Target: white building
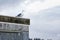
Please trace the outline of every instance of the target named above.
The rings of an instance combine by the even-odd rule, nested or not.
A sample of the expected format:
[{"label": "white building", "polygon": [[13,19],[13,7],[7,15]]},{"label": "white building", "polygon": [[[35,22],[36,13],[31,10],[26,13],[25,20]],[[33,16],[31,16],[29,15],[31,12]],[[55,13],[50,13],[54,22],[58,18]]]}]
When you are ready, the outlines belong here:
[{"label": "white building", "polygon": [[30,19],[20,18],[13,17],[5,16],[1,16],[0,14],[0,40],[28,40],[29,38],[29,31]]}]

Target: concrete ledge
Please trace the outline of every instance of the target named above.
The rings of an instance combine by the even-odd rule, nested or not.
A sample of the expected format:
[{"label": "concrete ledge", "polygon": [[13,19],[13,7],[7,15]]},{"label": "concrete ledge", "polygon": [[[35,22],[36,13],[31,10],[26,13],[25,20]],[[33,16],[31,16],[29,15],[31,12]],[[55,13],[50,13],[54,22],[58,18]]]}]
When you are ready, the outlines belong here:
[{"label": "concrete ledge", "polygon": [[0,22],[7,22],[14,23],[23,24],[30,25],[30,19],[20,18],[15,17],[5,16],[0,15]]}]

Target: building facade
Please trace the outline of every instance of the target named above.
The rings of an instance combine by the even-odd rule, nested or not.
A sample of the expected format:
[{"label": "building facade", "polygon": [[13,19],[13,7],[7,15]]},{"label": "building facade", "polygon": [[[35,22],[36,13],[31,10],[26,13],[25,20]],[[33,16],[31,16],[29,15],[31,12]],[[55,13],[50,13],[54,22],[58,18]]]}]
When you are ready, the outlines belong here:
[{"label": "building facade", "polygon": [[30,19],[20,18],[13,17],[5,16],[1,16],[0,14],[0,40],[29,40],[29,31]]}]

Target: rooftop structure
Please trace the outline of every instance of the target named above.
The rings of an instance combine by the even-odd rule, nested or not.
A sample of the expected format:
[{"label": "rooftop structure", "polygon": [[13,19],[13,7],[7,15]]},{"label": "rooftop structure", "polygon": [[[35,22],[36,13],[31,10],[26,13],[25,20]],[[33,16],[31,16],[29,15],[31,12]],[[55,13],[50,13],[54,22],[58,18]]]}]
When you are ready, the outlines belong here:
[{"label": "rooftop structure", "polygon": [[4,16],[0,15],[0,40],[28,40],[29,38],[29,31],[30,19],[22,18],[12,17],[8,16]]}]

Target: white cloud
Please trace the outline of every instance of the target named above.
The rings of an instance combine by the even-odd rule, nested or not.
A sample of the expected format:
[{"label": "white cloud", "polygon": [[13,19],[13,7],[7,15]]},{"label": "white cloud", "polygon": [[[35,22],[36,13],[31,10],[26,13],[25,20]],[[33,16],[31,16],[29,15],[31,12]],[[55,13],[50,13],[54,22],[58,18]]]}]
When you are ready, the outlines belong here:
[{"label": "white cloud", "polygon": [[[26,10],[28,12],[37,12],[41,10],[47,9],[53,7],[60,5],[60,1],[58,0],[45,0],[44,2],[36,1],[31,3],[30,1],[30,4],[26,5],[25,11]],[[27,3],[28,3],[28,2],[27,1]]]},{"label": "white cloud", "polygon": [[[41,11],[40,12],[42,11],[40,10],[43,10],[55,7],[56,6],[60,5],[60,1],[58,0],[28,0],[24,1],[23,5],[21,4],[20,6],[24,6],[20,8],[24,8],[22,9],[25,10],[24,15],[24,17],[29,18],[27,17],[31,18],[29,17],[37,15],[42,14],[37,12]],[[43,2],[42,3],[42,1],[43,1]],[[26,17],[26,15],[27,15],[27,16]]]}]

